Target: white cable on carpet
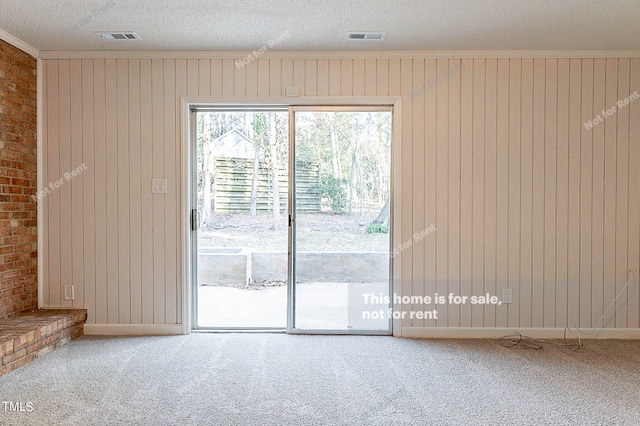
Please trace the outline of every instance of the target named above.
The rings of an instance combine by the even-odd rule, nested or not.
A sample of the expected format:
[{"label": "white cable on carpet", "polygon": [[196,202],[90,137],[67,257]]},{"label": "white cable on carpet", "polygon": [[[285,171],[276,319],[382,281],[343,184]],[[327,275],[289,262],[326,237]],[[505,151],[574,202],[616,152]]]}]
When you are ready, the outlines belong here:
[{"label": "white cable on carpet", "polygon": [[[582,334],[587,335],[591,335],[603,328],[598,326],[604,319],[608,312],[632,281],[636,280],[636,271],[631,268],[632,277],[620,291],[611,303],[591,332],[582,331],[578,326],[574,325],[575,332],[569,326],[565,327],[563,335],[563,343],[552,342],[537,339],[523,335],[517,331],[512,335],[503,336],[497,340],[499,344],[507,348],[518,347],[528,349],[542,349],[544,343],[548,344],[563,345],[572,350],[577,351],[584,345],[582,341]],[[567,339],[567,332],[569,332],[576,338],[576,343],[569,343]]]}]

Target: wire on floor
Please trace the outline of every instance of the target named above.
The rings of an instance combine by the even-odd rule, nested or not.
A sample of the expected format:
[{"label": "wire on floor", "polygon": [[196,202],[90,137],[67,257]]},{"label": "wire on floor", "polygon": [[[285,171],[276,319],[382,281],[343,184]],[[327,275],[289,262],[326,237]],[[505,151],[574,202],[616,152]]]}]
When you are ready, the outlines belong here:
[{"label": "wire on floor", "polygon": [[[582,335],[591,335],[604,328],[600,325],[609,311],[614,305],[617,300],[632,282],[637,280],[635,269],[630,269],[632,276],[629,280],[616,296],[595,326],[590,332],[585,331],[576,326],[573,329],[569,327],[565,327],[563,334],[563,343],[542,340],[523,335],[517,331],[510,335],[504,336],[498,339],[498,343],[504,347],[509,348],[517,347],[527,349],[534,349],[538,350],[543,348],[543,344],[548,344],[564,346],[569,349],[577,352],[584,344],[582,340]],[[569,333],[572,337],[568,336]]]}]

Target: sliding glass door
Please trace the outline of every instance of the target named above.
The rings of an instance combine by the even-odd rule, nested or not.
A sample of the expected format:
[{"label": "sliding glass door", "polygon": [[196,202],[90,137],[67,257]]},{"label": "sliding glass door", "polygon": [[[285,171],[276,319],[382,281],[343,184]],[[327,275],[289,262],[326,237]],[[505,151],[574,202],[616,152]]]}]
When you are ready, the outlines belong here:
[{"label": "sliding glass door", "polygon": [[289,310],[288,329],[290,333],[390,334],[390,197],[392,115],[389,108],[357,108],[335,107],[309,108],[297,107],[290,110],[291,144],[290,152],[291,188],[289,246]]},{"label": "sliding glass door", "polygon": [[390,238],[392,111],[387,107],[253,107],[216,108],[205,106],[192,109],[192,258],[192,325],[197,330],[286,330],[291,333],[390,334]]}]

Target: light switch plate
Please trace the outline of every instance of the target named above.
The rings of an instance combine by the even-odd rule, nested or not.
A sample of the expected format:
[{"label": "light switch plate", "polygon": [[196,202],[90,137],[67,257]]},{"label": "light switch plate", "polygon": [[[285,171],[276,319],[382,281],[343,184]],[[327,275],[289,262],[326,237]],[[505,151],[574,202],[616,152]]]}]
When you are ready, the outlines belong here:
[{"label": "light switch plate", "polygon": [[166,194],[167,192],[167,179],[161,178],[153,178],[152,181],[152,193],[155,194]]}]

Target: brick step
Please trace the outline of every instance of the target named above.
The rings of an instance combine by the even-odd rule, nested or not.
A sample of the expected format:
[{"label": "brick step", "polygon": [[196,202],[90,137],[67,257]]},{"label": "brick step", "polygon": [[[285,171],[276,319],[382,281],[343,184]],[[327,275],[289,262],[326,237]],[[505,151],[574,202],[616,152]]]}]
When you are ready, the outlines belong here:
[{"label": "brick step", "polygon": [[47,309],[21,313],[7,319],[0,320],[0,376],[11,371],[64,344],[83,335],[84,323],[87,317],[87,309],[69,310],[60,309],[52,310]]}]

